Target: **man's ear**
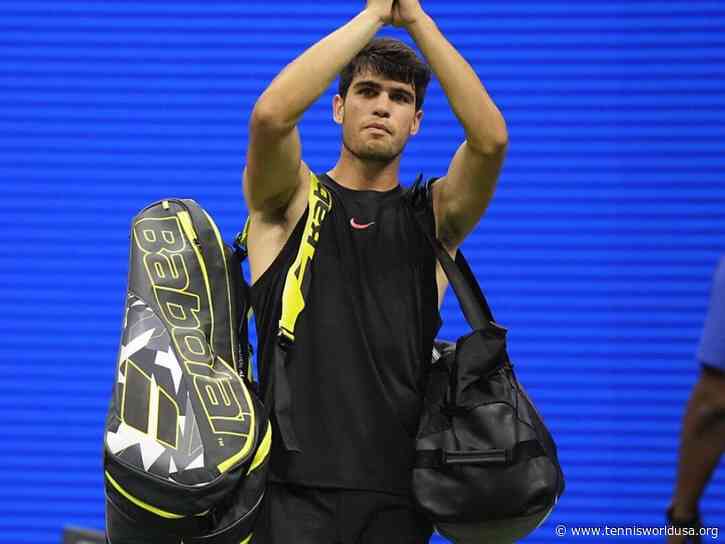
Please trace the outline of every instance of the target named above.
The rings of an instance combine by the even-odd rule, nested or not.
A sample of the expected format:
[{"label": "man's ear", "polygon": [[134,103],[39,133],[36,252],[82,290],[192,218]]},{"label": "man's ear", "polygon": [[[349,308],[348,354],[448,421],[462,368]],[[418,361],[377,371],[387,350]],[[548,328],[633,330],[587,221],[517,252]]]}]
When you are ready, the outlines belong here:
[{"label": "man's ear", "polygon": [[334,121],[338,124],[342,124],[344,116],[344,99],[338,94],[336,94],[333,99],[333,117]]},{"label": "man's ear", "polygon": [[410,130],[410,135],[414,136],[419,132],[422,120],[423,114],[423,110],[418,110],[415,114]]}]

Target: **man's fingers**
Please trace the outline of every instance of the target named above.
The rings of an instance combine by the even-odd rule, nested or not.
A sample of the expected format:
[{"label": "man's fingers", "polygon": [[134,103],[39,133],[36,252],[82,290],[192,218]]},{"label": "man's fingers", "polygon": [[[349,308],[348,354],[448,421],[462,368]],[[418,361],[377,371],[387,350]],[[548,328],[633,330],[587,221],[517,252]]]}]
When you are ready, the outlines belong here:
[{"label": "man's fingers", "polygon": [[367,0],[366,9],[377,15],[385,25],[391,23],[392,19],[393,0]]}]

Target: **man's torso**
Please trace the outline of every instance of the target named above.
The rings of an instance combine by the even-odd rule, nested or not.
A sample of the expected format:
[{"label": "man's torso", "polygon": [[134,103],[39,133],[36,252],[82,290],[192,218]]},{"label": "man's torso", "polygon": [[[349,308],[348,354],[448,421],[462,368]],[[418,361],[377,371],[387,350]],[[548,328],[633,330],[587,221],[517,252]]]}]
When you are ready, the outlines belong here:
[{"label": "man's torso", "polygon": [[[403,188],[399,186],[390,191],[352,191],[322,175],[321,180],[333,193],[333,208],[323,225],[312,267],[312,280],[306,305],[296,324],[296,340],[287,369],[292,391],[293,410],[292,419],[304,453],[288,455],[279,448],[273,450],[272,479],[310,485],[403,492],[409,487],[413,445],[433,337],[439,326],[436,285],[436,266],[434,254],[402,200]],[[287,271],[296,254],[307,214],[305,210],[278,255],[253,284],[252,293],[259,341],[258,363],[263,387],[268,377],[268,367],[279,318],[281,291]]]}]

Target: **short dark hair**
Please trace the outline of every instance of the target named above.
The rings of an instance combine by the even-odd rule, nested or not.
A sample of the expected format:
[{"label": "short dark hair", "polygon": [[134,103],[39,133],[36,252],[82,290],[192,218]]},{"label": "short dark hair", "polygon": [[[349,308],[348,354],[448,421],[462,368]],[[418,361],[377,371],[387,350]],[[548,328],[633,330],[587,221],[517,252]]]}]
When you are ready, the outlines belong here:
[{"label": "short dark hair", "polygon": [[373,73],[396,81],[411,84],[415,91],[415,103],[416,111],[421,110],[427,87],[431,77],[431,71],[428,65],[419,58],[413,49],[401,41],[393,38],[374,38],[356,55],[340,73],[338,92],[344,99],[354,77],[369,70]]}]

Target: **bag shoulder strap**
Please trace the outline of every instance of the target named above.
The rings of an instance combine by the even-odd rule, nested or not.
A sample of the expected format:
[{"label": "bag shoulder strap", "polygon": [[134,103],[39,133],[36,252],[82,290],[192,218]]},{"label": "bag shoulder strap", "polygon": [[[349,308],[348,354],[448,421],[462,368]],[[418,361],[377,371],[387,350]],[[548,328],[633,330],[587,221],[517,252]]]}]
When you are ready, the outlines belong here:
[{"label": "bag shoulder strap", "polygon": [[[329,191],[319,180],[315,174],[311,173],[308,195],[308,212],[306,222],[296,256],[288,271],[283,288],[281,317],[279,323],[279,334],[288,342],[294,342],[294,331],[296,322],[305,305],[305,300],[309,290],[311,271],[310,265],[314,257],[320,232],[321,226],[332,207],[332,201]],[[240,260],[244,260],[248,254],[247,248],[250,220],[248,216],[242,231],[236,236],[235,245],[240,255]]]},{"label": "bag shoulder strap", "polygon": [[281,318],[279,322],[279,334],[285,337],[288,341],[293,342],[295,325],[298,317],[305,307],[305,300],[309,292],[311,273],[311,263],[314,258],[319,239],[322,224],[332,208],[332,199],[328,189],[321,183],[315,174],[311,173],[310,185],[308,195],[308,212],[306,222],[296,257],[288,271],[283,290]]},{"label": "bag shoulder strap", "polygon": [[413,216],[430,244],[447,277],[453,289],[466,320],[473,330],[485,328],[489,322],[495,322],[494,318],[486,299],[463,253],[459,247],[454,261],[440,242],[424,223],[421,214],[425,213],[427,209],[432,210],[432,186],[438,178],[433,178],[422,184],[422,175],[419,175],[415,182],[408,190],[406,199],[413,209]]},{"label": "bag shoulder strap", "polygon": [[[296,256],[287,272],[282,292],[281,311],[277,336],[270,363],[272,367],[263,396],[263,401],[266,408],[272,414],[284,448],[291,452],[301,452],[300,447],[292,421],[292,404],[291,391],[287,374],[288,353],[295,340],[295,327],[299,316],[304,309],[311,285],[312,263],[317,247],[322,225],[332,208],[332,198],[330,193],[314,173],[310,173],[310,184],[308,194],[308,209],[306,221]],[[243,231],[237,236],[237,245],[242,259],[247,257],[247,244],[250,221],[248,217]]]},{"label": "bag shoulder strap", "polygon": [[238,294],[243,302],[240,314],[240,319],[238,335],[239,337],[242,359],[246,362],[244,372],[249,382],[253,384],[252,361],[253,349],[249,339],[249,320],[252,318],[253,312],[251,304],[250,286],[246,280],[242,271],[242,266],[248,255],[247,246],[248,232],[250,220],[248,216],[242,231],[237,234],[232,244],[232,249],[231,262],[238,267],[241,278],[240,285],[240,289],[242,292]]}]

